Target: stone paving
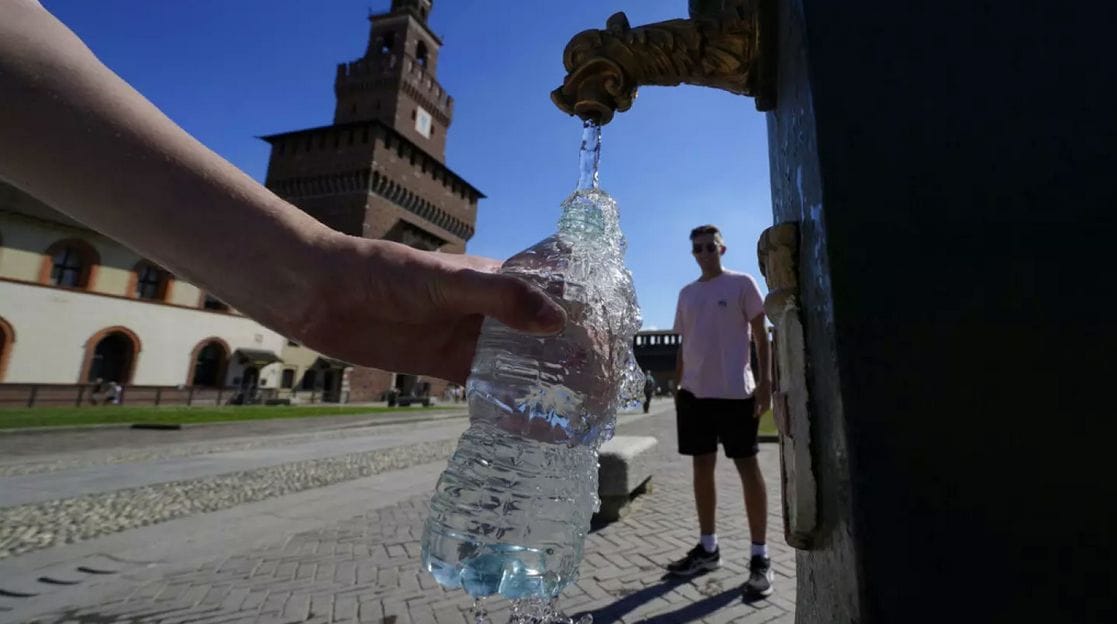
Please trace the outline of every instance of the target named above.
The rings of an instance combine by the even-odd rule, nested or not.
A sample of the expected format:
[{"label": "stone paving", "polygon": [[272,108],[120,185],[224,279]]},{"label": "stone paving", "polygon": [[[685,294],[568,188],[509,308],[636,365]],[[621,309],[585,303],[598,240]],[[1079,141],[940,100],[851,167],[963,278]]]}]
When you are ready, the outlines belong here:
[{"label": "stone paving", "polygon": [[[81,623],[140,623],[355,622],[385,624],[468,622],[472,601],[459,592],[446,592],[418,569],[419,541],[431,487],[429,483],[393,503],[361,513],[348,513],[302,530],[216,556],[198,564],[162,571],[155,577],[136,574],[134,582],[118,582],[114,591],[85,602],[77,601],[51,615],[28,620],[5,620],[5,611],[20,599],[0,596],[0,622]],[[795,587],[794,552],[782,542],[778,498],[776,446],[763,446],[761,460],[769,485],[771,535],[769,539],[776,576],[776,593],[770,598],[746,605],[738,589],[746,577],[748,540],[739,481],[730,461],[720,461],[718,512],[724,567],[690,581],[664,580],[661,567],[693,546],[697,534],[687,461],[675,454],[674,411],[660,408],[658,414],[619,427],[622,435],[655,435],[659,440],[653,491],[639,498],[623,520],[597,529],[589,536],[580,579],[563,593],[558,605],[569,614],[592,613],[596,622],[692,622],[789,623],[794,621]],[[507,621],[507,603],[495,601],[487,607],[496,623]],[[366,479],[392,479],[403,472],[386,472]]]}]

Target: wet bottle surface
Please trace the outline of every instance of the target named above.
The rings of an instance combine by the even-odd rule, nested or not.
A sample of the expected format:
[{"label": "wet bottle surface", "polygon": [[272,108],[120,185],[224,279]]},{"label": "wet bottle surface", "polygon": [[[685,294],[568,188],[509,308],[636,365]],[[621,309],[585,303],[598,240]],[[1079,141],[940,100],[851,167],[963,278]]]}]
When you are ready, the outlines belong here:
[{"label": "wet bottle surface", "polygon": [[422,564],[443,587],[464,589],[475,597],[498,594],[511,599],[554,597],[575,578],[592,512],[597,506],[597,449],[612,433],[620,401],[637,397],[643,380],[632,353],[632,338],[640,323],[631,276],[622,262],[625,246],[615,202],[595,184],[601,129],[587,125],[582,146],[582,175],[578,190],[563,202],[557,232],[506,261],[501,271],[533,283],[566,309],[569,322],[560,334],[544,337],[521,334],[489,318],[484,324],[467,386],[470,422],[437,485],[422,542]]}]

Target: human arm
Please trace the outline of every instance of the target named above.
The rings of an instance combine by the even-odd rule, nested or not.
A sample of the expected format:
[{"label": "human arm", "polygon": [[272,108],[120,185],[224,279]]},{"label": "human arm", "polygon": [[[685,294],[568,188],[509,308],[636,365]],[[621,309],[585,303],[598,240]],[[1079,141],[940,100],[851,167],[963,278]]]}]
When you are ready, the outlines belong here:
[{"label": "human arm", "polygon": [[513,278],[493,274],[499,263],[483,258],[422,252],[394,243],[347,236],[332,230],[276,196],[190,136],[98,60],[80,39],[33,0],[2,0],[0,12],[0,177],[92,228],[124,244],[210,292],[252,318],[309,347],[355,364],[436,376],[459,382],[466,377],[483,316],[493,316],[515,329],[545,333],[562,328],[564,312],[540,292]]},{"label": "human arm", "polygon": [[754,408],[754,417],[759,418],[771,408],[771,385],[770,344],[768,339],[764,313],[762,312],[750,320],[751,338],[756,347],[758,370],[753,372],[757,375],[757,386],[754,392],[755,401]]},{"label": "human arm", "polygon": [[682,345],[680,344],[677,352],[676,359],[675,375],[677,380],[675,388],[676,392],[681,388],[681,384],[683,377],[684,365]]},{"label": "human arm", "polygon": [[683,347],[682,343],[684,322],[683,317],[683,302],[681,291],[677,303],[676,313],[673,327],[673,331],[680,336],[680,340],[677,346],[675,369],[675,378],[676,382],[674,390],[676,395],[681,388],[683,377],[684,368]]}]

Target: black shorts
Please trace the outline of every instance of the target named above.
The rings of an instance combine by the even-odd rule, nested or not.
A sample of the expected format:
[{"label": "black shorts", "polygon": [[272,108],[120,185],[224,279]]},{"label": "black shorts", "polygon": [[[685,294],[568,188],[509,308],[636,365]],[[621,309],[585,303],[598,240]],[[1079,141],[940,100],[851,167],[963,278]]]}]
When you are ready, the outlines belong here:
[{"label": "black shorts", "polygon": [[759,419],[753,417],[754,399],[699,399],[687,390],[679,390],[675,397],[676,406],[679,453],[685,455],[702,455],[716,452],[720,440],[727,458],[742,459],[756,456],[759,449],[757,439]]}]

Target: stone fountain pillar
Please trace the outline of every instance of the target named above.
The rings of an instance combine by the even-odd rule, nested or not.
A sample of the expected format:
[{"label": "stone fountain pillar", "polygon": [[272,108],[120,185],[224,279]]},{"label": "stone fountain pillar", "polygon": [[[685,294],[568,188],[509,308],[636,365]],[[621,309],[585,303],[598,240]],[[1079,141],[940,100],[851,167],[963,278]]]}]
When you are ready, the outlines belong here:
[{"label": "stone fountain pillar", "polygon": [[751,96],[768,117],[775,230],[766,233],[759,249],[771,292],[765,307],[777,328],[777,407],[783,432],[785,532],[798,553],[797,619],[801,623],[1117,622],[1117,481],[1114,477],[1117,306],[1114,250],[1117,237],[1117,64],[1111,48],[1115,11],[1111,5],[1084,3],[767,0],[691,0],[691,17],[632,29],[622,15],[611,17],[606,30],[577,34],[563,56],[570,75],[553,97],[562,110],[607,121],[632,105],[638,85],[697,84]]}]

